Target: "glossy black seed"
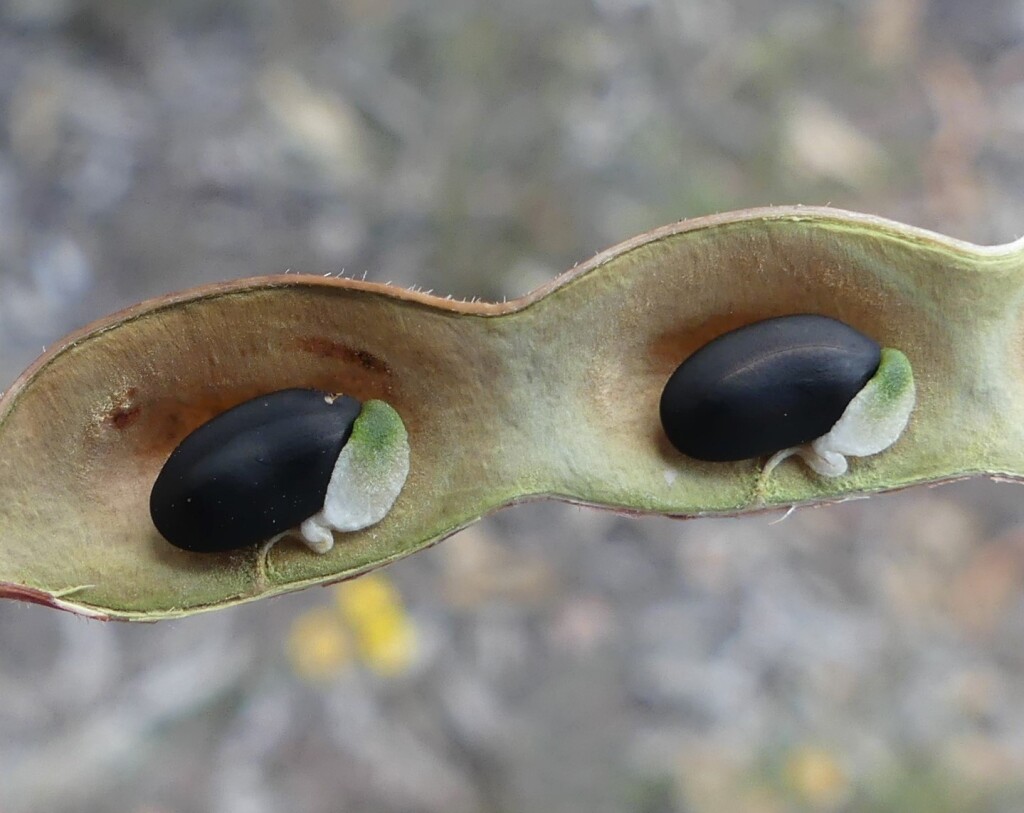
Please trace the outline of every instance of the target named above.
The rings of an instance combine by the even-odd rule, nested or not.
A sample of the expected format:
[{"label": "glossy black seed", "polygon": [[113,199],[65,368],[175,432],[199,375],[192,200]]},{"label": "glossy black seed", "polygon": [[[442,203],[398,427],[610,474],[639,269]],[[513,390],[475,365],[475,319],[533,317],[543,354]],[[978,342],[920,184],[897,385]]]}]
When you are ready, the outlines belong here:
[{"label": "glossy black seed", "polygon": [[675,448],[687,455],[704,461],[730,461],[759,457],[814,440],[830,430],[852,399],[875,373],[881,360],[879,344],[843,323],[824,316],[804,314],[774,318],[748,325],[717,337],[688,357],[670,377],[661,397],[660,410],[663,429]]},{"label": "glossy black seed", "polygon": [[258,543],[297,525],[321,509],[335,462],[349,437],[362,404],[346,395],[328,402],[329,394],[317,390],[288,389],[257,397],[220,414],[188,435],[168,458],[153,487],[150,500],[151,517],[156,528],[172,544],[188,551],[219,552]]}]

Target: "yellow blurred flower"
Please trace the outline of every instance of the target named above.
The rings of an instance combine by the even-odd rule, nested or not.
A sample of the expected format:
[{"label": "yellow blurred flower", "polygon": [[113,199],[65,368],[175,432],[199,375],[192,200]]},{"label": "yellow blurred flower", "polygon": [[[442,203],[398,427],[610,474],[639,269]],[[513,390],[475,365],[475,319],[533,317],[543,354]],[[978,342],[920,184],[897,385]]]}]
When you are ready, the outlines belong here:
[{"label": "yellow blurred flower", "polygon": [[330,608],[322,607],[307,611],[293,622],[288,641],[288,654],[294,669],[299,676],[312,681],[325,681],[337,675],[351,662],[352,654],[348,634]]},{"label": "yellow blurred flower", "polygon": [[401,607],[401,597],[389,579],[381,573],[371,573],[340,585],[336,589],[335,596],[338,608],[344,617],[350,620],[361,620],[375,615],[382,609]]},{"label": "yellow blurred flower", "polygon": [[785,770],[786,777],[791,787],[803,802],[817,809],[830,810],[839,806],[847,797],[849,789],[849,779],[839,761],[825,749],[813,747],[802,747],[791,753],[786,763]]},{"label": "yellow blurred flower", "polygon": [[337,606],[352,630],[360,654],[367,665],[379,674],[392,675],[404,672],[412,663],[415,652],[415,637],[414,630],[398,591],[387,577],[380,574],[369,574],[339,587],[336,593]]}]

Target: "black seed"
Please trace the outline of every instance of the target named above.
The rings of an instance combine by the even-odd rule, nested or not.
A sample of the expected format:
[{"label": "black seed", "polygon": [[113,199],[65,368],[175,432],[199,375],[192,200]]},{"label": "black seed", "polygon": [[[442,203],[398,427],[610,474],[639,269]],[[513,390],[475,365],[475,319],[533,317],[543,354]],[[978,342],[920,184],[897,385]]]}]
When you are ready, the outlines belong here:
[{"label": "black seed", "polygon": [[257,397],[220,414],[188,435],[169,457],[154,484],[150,500],[151,519],[160,533],[174,546],[190,551],[218,552],[256,544],[297,525],[321,509],[337,457],[348,440],[361,407],[360,402],[344,395],[328,403],[329,394],[315,390],[288,389]]},{"label": "black seed", "polygon": [[721,335],[696,351],[675,370],[663,392],[660,405],[661,423],[671,443],[686,455],[705,461],[731,461],[763,456],[816,439],[827,433],[841,416],[847,405],[875,373],[881,360],[879,344],[840,321],[817,315],[794,315],[764,320]]}]

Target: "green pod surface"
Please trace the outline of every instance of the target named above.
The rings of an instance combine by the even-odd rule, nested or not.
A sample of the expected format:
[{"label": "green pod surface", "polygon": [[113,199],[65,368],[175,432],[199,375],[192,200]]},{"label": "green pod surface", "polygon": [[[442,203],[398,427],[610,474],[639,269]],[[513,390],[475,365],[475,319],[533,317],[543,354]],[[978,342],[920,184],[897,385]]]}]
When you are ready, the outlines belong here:
[{"label": "green pod surface", "polygon": [[[812,503],[984,473],[1013,480],[1024,477],[1024,366],[1022,356],[1024,265],[1021,243],[988,249],[876,218],[828,209],[780,208],[719,215],[664,227],[614,247],[522,299],[500,304],[463,303],[359,281],[283,275],[218,284],[146,302],[70,336],[41,357],[0,399],[0,593],[102,618],[155,619],[183,616],[358,575],[428,546],[507,503],[549,497],[618,510],[685,516],[723,515]],[[317,557],[296,544],[278,544],[270,568],[263,568],[257,550],[198,555],[167,546],[148,519],[148,494],[163,462],[187,433],[229,407],[257,395],[294,386],[387,401],[401,416],[408,433],[409,475],[388,516],[372,527],[341,535],[331,552]],[[711,463],[683,457],[670,445],[659,423],[659,400],[666,381],[681,361],[715,337],[746,324],[797,312],[833,317],[910,359],[918,393],[907,431],[885,452],[853,460],[844,475],[825,479],[801,466],[781,465],[763,485],[757,460]]]}]

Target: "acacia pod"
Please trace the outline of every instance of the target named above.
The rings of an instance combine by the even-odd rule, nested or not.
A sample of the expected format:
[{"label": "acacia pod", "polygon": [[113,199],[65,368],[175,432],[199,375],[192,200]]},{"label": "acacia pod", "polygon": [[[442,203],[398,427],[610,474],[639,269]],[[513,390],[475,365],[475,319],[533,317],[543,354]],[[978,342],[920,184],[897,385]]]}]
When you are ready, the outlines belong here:
[{"label": "acacia pod", "polygon": [[298,525],[322,509],[334,466],[349,437],[362,406],[358,400],[310,389],[285,389],[251,399],[213,418],[189,434],[170,455],[156,480],[150,495],[150,512],[154,525],[166,540],[176,547],[195,552],[222,552],[263,542]]},{"label": "acacia pod", "polygon": [[[791,207],[722,214],[663,227],[605,251],[537,291],[508,303],[460,302],[358,280],[286,275],[239,280],[163,297],[111,316],[56,343],[0,397],[0,594],[96,617],[153,621],[187,616],[359,575],[433,545],[502,506],[545,496],[632,513],[715,517],[825,502],[982,474],[1024,482],[1024,241],[986,248],[863,214]],[[145,517],[152,484],[185,427],[194,427],[231,403],[293,385],[352,394],[365,404],[334,471],[349,452],[365,485],[378,489],[406,478],[400,495],[375,526],[337,530],[331,556],[312,556],[292,545],[274,551],[273,568],[259,549],[205,558],[171,549]],[[785,313],[834,313],[899,354],[886,375],[886,360],[849,405],[826,444],[808,443],[816,454],[872,457],[842,476],[804,476],[792,465],[767,480],[759,466],[700,464],[672,453],[655,413],[666,381],[683,359],[726,327]],[[391,405],[390,434],[359,426],[371,402]],[[914,417],[890,453],[877,451],[895,440],[911,407]],[[393,459],[381,469],[376,452],[382,440]],[[363,487],[353,490],[351,505],[365,504]],[[877,436],[864,440],[864,423]]]},{"label": "acacia pod", "polygon": [[828,432],[879,367],[881,350],[876,342],[841,321],[819,315],[799,314],[763,320],[723,334],[697,350],[674,371],[663,391],[660,404],[661,423],[670,441],[679,451],[698,460],[721,462],[766,456],[813,440]]}]

